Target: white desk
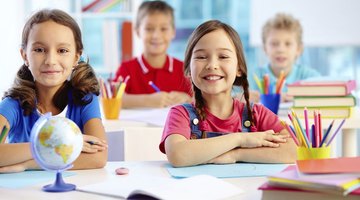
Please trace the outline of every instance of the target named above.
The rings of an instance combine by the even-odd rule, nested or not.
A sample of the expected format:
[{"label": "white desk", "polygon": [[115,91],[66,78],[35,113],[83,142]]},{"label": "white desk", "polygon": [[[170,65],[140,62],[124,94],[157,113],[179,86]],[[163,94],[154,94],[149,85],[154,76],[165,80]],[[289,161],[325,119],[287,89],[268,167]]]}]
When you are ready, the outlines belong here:
[{"label": "white desk", "polygon": [[[165,122],[167,110],[163,109],[155,110],[157,109],[148,110],[148,112],[144,112],[144,110],[129,110],[123,109],[121,111],[119,120],[103,120],[104,125],[108,136],[118,133],[122,134],[120,144],[118,145],[123,145],[123,151],[121,152],[123,160],[128,161],[138,161],[161,160],[166,160],[166,156],[159,151],[158,146],[161,139],[163,128],[163,126],[158,122],[162,120]],[[357,131],[360,127],[360,109],[358,106],[354,111],[352,118],[347,119],[342,129],[342,155],[347,157],[352,156],[357,156],[357,152],[358,146],[356,136],[357,138]],[[327,128],[327,126],[331,123],[332,119],[323,119],[323,127]],[[289,122],[288,116],[280,116],[281,119]],[[156,118],[156,119],[153,123],[151,117]],[[338,119],[336,126],[342,120]],[[335,151],[335,146],[333,146],[333,151]],[[340,135],[336,136],[340,138]]]},{"label": "white desk", "polygon": [[[127,167],[130,171],[129,176],[146,176],[150,174],[153,176],[164,177],[170,177],[163,165],[168,162],[164,161],[145,161],[143,162],[109,162],[104,169],[86,170],[76,170],[76,175],[64,178],[65,182],[74,184],[78,186],[82,186],[96,183],[108,180],[115,177],[117,178],[121,178],[121,176],[115,175],[114,170],[119,167]],[[42,186],[52,183],[53,182],[43,183],[20,189],[12,189],[0,188],[1,199],[14,200],[24,200],[22,199],[33,200],[48,199],[55,200],[108,200],[115,199],[110,197],[97,195],[76,191],[57,193],[48,193],[41,190]],[[261,191],[256,189],[267,180],[265,177],[255,177],[251,178],[240,178],[222,179],[233,184],[245,191],[245,192],[231,199],[242,200],[257,200],[261,199]],[[121,189],[121,185],[119,185],[119,189]]]}]

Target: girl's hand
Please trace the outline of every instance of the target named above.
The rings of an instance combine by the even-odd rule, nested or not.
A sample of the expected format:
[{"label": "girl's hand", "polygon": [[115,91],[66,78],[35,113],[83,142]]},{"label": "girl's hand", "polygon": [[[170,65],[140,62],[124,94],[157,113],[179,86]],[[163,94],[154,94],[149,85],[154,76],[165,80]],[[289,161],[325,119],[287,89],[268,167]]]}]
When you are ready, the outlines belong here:
[{"label": "girl's hand", "polygon": [[247,133],[242,135],[240,147],[246,148],[265,147],[278,147],[281,145],[278,143],[285,143],[288,136],[286,135],[275,134],[273,130],[266,130],[268,131],[261,132],[257,132]]},{"label": "girl's hand", "polygon": [[89,153],[94,153],[102,151],[107,149],[108,147],[107,142],[104,140],[98,138],[94,136],[83,134],[83,145],[82,152]]}]

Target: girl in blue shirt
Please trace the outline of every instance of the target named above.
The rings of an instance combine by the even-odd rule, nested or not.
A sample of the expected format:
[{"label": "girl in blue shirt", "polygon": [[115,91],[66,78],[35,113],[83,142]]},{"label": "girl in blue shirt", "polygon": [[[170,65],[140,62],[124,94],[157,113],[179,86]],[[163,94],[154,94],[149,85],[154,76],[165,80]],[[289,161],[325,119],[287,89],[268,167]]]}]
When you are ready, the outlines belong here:
[{"label": "girl in blue shirt", "polygon": [[49,10],[45,9],[34,14],[25,24],[22,35],[22,42],[20,51],[24,62],[17,73],[13,86],[6,92],[0,104],[0,127],[6,126],[9,131],[5,143],[0,143],[0,173],[19,172],[29,169],[35,169],[39,167],[32,157],[29,144],[30,133],[34,124],[41,115],[50,112],[54,115],[66,117],[74,121],[80,128],[83,133],[84,139],[82,153],[74,163],[74,169],[99,168],[105,166],[107,159],[107,147],[104,128],[102,124],[98,100],[99,86],[94,72],[87,62],[79,61],[83,50],[80,28],[72,17],[60,10]]}]

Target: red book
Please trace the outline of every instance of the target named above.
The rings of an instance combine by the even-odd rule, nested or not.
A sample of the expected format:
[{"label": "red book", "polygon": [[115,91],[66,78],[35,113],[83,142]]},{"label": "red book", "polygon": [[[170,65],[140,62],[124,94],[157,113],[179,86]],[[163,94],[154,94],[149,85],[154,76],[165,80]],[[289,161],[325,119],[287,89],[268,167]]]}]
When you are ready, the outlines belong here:
[{"label": "red book", "polygon": [[340,81],[321,80],[317,81],[307,81],[303,80],[305,81],[298,81],[294,83],[290,84],[287,85],[288,89],[288,90],[287,94],[293,96],[344,96],[349,95],[352,91],[356,89],[356,81],[354,80]]},{"label": "red book", "polygon": [[338,158],[321,159],[305,160],[297,160],[296,162],[298,169],[299,173],[312,174],[334,174],[338,173],[359,174],[360,177],[360,157],[340,157]]},{"label": "red book", "polygon": [[294,189],[279,187],[271,186],[267,183],[266,182],[257,189],[262,190],[262,200],[278,200],[282,199],[297,200],[305,200],[309,199],[314,200],[358,200],[360,199],[360,189],[355,190],[346,196],[333,195],[333,194],[317,192],[307,191],[298,189]]}]

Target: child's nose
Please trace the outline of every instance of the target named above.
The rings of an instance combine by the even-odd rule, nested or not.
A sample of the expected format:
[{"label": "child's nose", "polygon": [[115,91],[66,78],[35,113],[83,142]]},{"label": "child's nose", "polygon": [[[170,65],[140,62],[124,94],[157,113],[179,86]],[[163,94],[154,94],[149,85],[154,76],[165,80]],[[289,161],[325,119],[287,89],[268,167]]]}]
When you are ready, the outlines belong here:
[{"label": "child's nose", "polygon": [[217,59],[213,57],[209,60],[207,67],[207,69],[218,69],[219,65],[219,63]]},{"label": "child's nose", "polygon": [[46,54],[46,57],[45,64],[50,65],[51,65],[55,64],[56,60],[56,52],[50,51]]}]

